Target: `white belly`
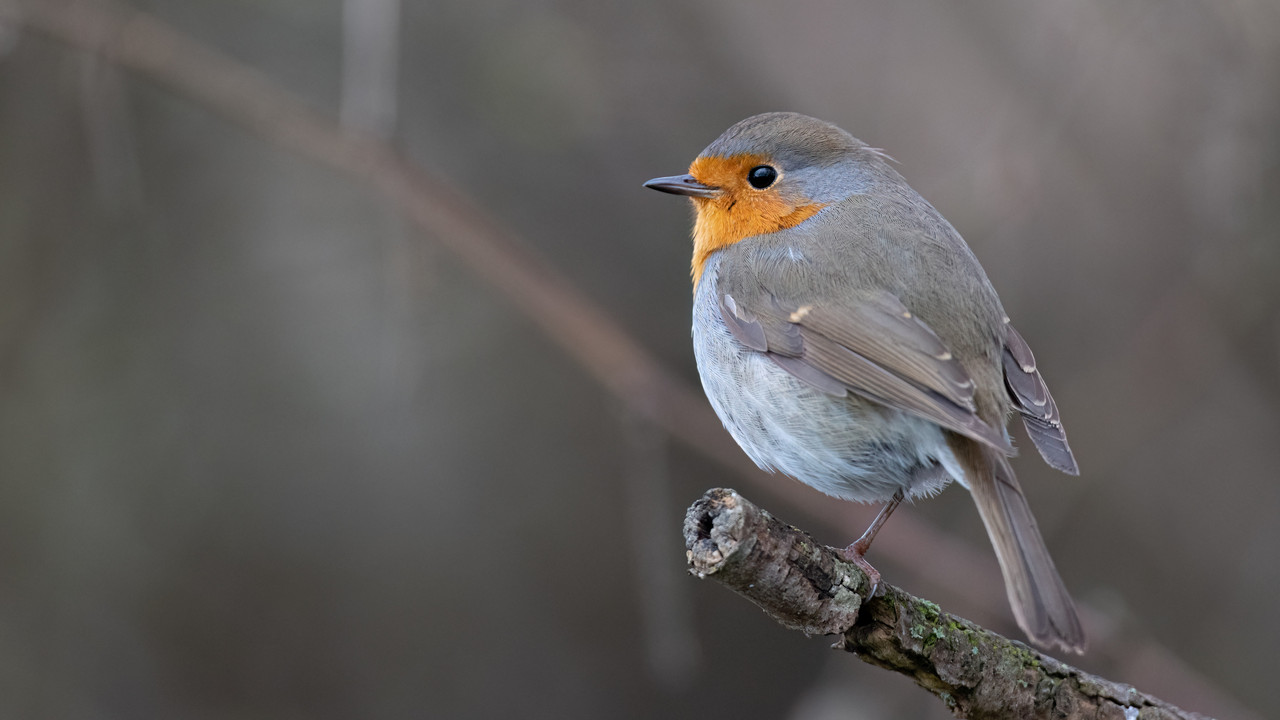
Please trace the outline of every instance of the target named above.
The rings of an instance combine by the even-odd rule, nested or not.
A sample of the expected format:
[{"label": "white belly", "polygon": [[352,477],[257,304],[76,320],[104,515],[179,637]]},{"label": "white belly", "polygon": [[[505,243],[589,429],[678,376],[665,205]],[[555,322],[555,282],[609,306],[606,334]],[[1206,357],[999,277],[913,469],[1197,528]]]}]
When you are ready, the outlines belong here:
[{"label": "white belly", "polygon": [[791,376],[765,355],[739,344],[721,320],[716,289],[717,258],[711,258],[706,265],[695,296],[693,324],[694,351],[705,394],[728,431],[753,461],[765,470],[783,472],[829,495],[859,502],[885,502],[901,489],[910,497],[929,495],[939,491],[957,472],[958,467],[939,426],[927,420],[850,395],[846,397],[830,396]]}]

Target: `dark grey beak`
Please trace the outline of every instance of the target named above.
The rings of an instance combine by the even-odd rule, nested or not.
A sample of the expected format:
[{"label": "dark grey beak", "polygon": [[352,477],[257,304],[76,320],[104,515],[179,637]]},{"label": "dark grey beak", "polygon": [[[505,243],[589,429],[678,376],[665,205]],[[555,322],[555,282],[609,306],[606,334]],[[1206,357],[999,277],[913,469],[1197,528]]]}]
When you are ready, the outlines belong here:
[{"label": "dark grey beak", "polygon": [[654,178],[644,183],[644,187],[667,193],[692,197],[709,198],[718,196],[721,192],[720,188],[708,186],[698,182],[689,174],[684,175]]}]

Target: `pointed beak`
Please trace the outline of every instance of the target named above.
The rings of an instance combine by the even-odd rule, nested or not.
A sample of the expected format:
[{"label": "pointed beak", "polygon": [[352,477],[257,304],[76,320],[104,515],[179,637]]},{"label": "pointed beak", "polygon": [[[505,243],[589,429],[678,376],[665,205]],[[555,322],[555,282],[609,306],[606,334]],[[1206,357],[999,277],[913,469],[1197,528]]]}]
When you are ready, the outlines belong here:
[{"label": "pointed beak", "polygon": [[699,182],[691,175],[684,175],[654,178],[644,183],[644,187],[667,193],[692,197],[709,198],[718,196],[721,192],[720,188],[705,185]]}]

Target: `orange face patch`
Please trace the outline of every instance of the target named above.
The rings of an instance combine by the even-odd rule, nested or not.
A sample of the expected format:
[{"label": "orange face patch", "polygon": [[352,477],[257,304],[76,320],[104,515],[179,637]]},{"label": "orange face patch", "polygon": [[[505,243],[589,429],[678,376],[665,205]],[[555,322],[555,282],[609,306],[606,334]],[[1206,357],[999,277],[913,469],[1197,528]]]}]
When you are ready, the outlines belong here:
[{"label": "orange face patch", "polygon": [[688,171],[700,183],[721,189],[721,194],[712,198],[692,197],[696,210],[692,272],[695,288],[699,281],[707,258],[715,251],[751,237],[793,227],[817,213],[825,205],[802,198],[787,197],[778,192],[778,182],[764,189],[753,188],[747,181],[749,171],[756,166],[769,163],[766,157],[754,154],[741,154],[725,157],[698,157]]}]

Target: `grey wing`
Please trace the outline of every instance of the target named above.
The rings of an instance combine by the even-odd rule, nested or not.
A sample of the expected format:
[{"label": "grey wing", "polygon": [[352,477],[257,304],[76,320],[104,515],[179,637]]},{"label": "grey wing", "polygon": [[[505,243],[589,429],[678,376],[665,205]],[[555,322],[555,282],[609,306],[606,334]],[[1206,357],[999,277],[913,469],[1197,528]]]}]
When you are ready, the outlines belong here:
[{"label": "grey wing", "polygon": [[907,411],[1007,454],[1014,453],[1001,429],[994,428],[977,415],[974,399],[974,382],[928,326],[913,315],[892,295],[884,291],[851,303],[786,305],[768,294],[758,294],[748,302],[725,293],[719,298],[721,314],[733,335],[746,347],[766,354],[782,369],[819,390],[834,395],[852,393],[887,406]]},{"label": "grey wing", "polygon": [[1016,330],[1006,322],[1005,345],[1002,356],[1006,386],[1014,406],[1021,415],[1031,440],[1047,463],[1060,471],[1073,475],[1079,475],[1078,466],[1070,448],[1054,401],[1043,378],[1037,368],[1034,356],[1026,342]]}]

